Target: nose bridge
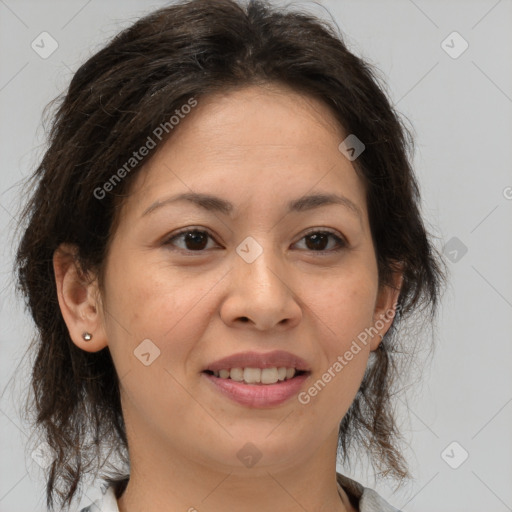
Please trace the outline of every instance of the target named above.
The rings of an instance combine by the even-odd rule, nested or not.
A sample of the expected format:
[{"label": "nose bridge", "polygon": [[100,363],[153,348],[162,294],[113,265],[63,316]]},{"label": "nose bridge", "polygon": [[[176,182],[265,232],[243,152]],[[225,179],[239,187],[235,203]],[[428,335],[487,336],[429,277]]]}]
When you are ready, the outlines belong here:
[{"label": "nose bridge", "polygon": [[287,275],[278,250],[273,246],[272,237],[266,236],[258,237],[261,243],[255,237],[249,236],[240,243],[236,249],[232,278],[233,280],[229,298],[224,309],[225,318],[231,321],[248,319],[257,327],[261,329],[267,329],[285,322],[288,326],[297,324],[301,316],[301,311],[287,282]]},{"label": "nose bridge", "polygon": [[236,247],[237,258],[235,258],[236,264],[236,270],[242,284],[245,283],[250,286],[257,286],[259,290],[268,290],[271,288],[273,293],[277,293],[279,288],[284,285],[276,274],[283,267],[279,263],[279,257],[272,245],[271,237],[265,237],[265,241],[263,241],[263,236],[258,237],[260,242],[253,236],[248,236]]}]

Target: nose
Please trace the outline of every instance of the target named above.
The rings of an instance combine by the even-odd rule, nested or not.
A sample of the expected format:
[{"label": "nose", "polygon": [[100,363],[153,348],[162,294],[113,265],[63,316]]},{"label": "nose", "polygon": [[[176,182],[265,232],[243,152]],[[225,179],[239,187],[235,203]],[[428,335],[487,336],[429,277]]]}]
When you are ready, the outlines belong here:
[{"label": "nose", "polygon": [[227,296],[221,307],[221,316],[224,322],[232,327],[241,326],[249,326],[254,329],[263,331],[275,329],[289,329],[300,323],[302,316],[302,310],[299,299],[293,289],[293,279],[290,269],[286,269],[286,264],[279,255],[267,248],[256,259],[250,263],[240,256],[235,254],[232,271],[227,275],[230,280]]}]

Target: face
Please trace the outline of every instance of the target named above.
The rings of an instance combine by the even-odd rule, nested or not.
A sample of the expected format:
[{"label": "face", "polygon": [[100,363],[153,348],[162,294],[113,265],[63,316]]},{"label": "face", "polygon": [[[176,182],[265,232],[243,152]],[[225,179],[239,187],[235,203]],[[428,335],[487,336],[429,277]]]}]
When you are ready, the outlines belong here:
[{"label": "face", "polygon": [[[370,351],[376,349],[381,337],[375,335],[362,344],[361,337],[397,299],[379,288],[375,253],[370,231],[364,187],[351,162],[337,148],[346,135],[337,124],[326,105],[281,87],[253,87],[200,99],[196,108],[181,121],[171,139],[160,148],[137,176],[122,212],[106,261],[100,329],[112,355],[120,380],[123,410],[132,439],[153,439],[165,454],[185,455],[190,460],[232,470],[243,467],[240,455],[251,449],[261,455],[259,468],[286,467],[319,452],[326,446],[335,451],[339,423],[354,399],[364,373]],[[213,363],[225,357],[248,352],[267,355],[277,350],[287,352],[303,361],[265,358],[224,364],[225,368],[301,367],[307,373],[273,384],[246,384],[230,377],[229,386]],[[209,194],[219,201],[170,200],[183,193]],[[336,194],[340,202],[305,201],[306,196]],[[345,356],[356,340],[359,350],[349,360]],[[255,373],[251,370],[241,374],[249,381]],[[275,380],[274,370],[264,372],[266,378]]]}]

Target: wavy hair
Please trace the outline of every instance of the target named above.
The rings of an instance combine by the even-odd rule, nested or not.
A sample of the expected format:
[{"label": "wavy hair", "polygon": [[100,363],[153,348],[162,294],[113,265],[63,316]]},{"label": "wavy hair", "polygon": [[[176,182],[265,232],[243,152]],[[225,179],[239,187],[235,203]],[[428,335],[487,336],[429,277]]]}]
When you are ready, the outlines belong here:
[{"label": "wavy hair", "polygon": [[[421,218],[419,187],[411,164],[414,139],[385,93],[385,86],[375,68],[349,50],[338,28],[306,11],[273,6],[264,0],[241,2],[234,0],[188,0],[153,11],[116,35],[76,71],[66,92],[54,101],[48,148],[28,182],[30,196],[21,214],[22,234],[15,261],[17,284],[37,328],[30,349],[34,355],[27,409],[33,416],[33,428],[42,432],[55,457],[46,474],[47,508],[70,506],[86,475],[99,470],[105,449],[129,467],[126,432],[121,407],[118,378],[108,347],[94,354],[81,350],[72,342],[58,304],[52,258],[59,244],[66,242],[78,247],[77,261],[84,272],[95,272],[101,277],[112,236],[119,221],[119,208],[135,176],[147,159],[139,162],[119,184],[99,200],[96,192],[146,141],[148,136],[190,99],[256,84],[277,83],[323,101],[346,132],[355,134],[367,147],[353,164],[365,187],[372,238],[376,253],[380,284],[389,283],[397,262],[403,263],[403,282],[392,324],[378,350],[372,353],[360,389],[339,427],[338,457],[347,465],[352,459],[352,452],[362,447],[380,473],[401,480],[411,477],[399,445],[400,437],[392,402],[400,377],[406,373],[417,347],[416,337],[404,328],[406,319],[417,318],[422,324],[433,325],[447,271],[441,256],[436,250]],[[106,481],[116,482],[118,498],[126,486],[129,477],[117,470]],[[173,137],[171,130],[157,145]]]}]

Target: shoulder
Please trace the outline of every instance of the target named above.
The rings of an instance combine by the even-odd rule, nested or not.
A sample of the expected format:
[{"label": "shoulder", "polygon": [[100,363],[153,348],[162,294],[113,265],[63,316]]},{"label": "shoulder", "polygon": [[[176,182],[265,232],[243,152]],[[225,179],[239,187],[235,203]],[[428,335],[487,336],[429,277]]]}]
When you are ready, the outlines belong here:
[{"label": "shoulder", "polygon": [[391,505],[373,489],[365,487],[360,483],[337,472],[337,480],[338,482],[349,496],[354,505],[358,507],[358,512],[401,512]]},{"label": "shoulder", "polygon": [[99,488],[100,494],[101,495],[89,504],[79,510],[78,512],[119,512],[116,498],[114,488],[112,485],[104,484]]}]

